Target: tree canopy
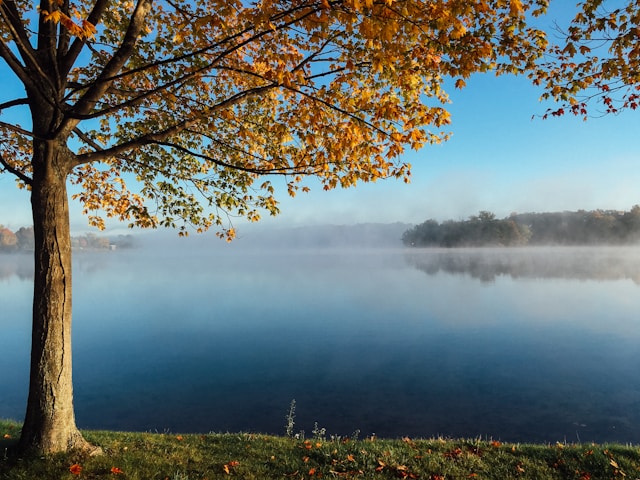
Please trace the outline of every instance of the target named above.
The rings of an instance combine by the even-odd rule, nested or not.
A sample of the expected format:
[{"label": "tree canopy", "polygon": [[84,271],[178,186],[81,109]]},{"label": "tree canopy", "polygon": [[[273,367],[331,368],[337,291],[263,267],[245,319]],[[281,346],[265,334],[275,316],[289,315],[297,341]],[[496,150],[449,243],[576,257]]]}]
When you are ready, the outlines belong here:
[{"label": "tree canopy", "polygon": [[[473,72],[492,70],[501,73],[530,69],[545,45],[544,34],[527,26],[524,15],[540,13],[545,2],[540,0],[447,1],[349,0],[342,1],[316,0],[242,2],[216,1],[172,2],[42,1],[37,12],[30,1],[1,1],[0,54],[27,94],[0,103],[1,164],[27,186],[31,182],[33,139],[43,135],[61,140],[73,153],[69,176],[83,191],[76,195],[93,225],[104,226],[101,213],[141,226],[171,225],[222,226],[227,213],[257,220],[262,210],[275,215],[279,210],[269,175],[285,175],[289,193],[294,195],[304,175],[319,176],[325,189],[389,177],[409,178],[409,165],[397,159],[406,147],[416,148],[447,137],[441,130],[449,121],[442,79],[453,76],[460,87]],[[55,125],[18,125],[9,113],[25,105],[34,116],[33,99],[40,97],[55,116]],[[130,183],[139,183],[140,188],[128,189]]]},{"label": "tree canopy", "polygon": [[547,115],[559,116],[568,113],[583,117],[614,114],[626,109],[636,110],[640,104],[640,3],[636,0],[585,0],[579,4],[574,18],[566,29],[558,27],[555,35],[561,39],[549,48],[546,59],[532,75],[535,84],[544,86],[543,98],[556,100],[561,105],[548,110]]}]

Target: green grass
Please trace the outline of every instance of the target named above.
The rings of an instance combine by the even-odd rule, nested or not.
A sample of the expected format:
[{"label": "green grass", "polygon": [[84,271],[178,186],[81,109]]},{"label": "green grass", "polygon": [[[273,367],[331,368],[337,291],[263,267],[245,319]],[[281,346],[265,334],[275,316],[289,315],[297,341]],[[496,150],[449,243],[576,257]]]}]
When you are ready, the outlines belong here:
[{"label": "green grass", "polygon": [[0,419],[0,479],[129,479],[161,480],[264,479],[376,479],[417,478],[425,480],[456,479],[577,479],[640,479],[640,448],[634,446],[579,444],[536,445],[528,444],[511,444],[478,440],[418,439],[301,439],[244,433],[236,434],[205,434],[133,433],[98,431],[83,432],[87,439],[103,448],[105,455],[89,457],[74,453],[40,457],[22,458],[11,453],[20,434],[20,424]]}]

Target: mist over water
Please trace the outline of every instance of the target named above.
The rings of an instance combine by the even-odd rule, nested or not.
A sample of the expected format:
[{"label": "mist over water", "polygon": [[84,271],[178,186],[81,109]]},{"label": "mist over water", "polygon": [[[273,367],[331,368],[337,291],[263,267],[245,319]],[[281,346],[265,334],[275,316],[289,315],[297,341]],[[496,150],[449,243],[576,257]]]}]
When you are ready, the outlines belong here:
[{"label": "mist over water", "polygon": [[[283,434],[290,400],[297,402],[295,431],[311,432],[315,422],[332,434],[351,435],[354,431],[386,437],[480,436],[508,441],[614,441],[640,443],[640,352],[637,346],[640,339],[639,250],[627,248],[551,249],[420,250],[393,248],[278,248],[252,245],[213,246],[176,242],[177,247],[97,253],[83,252],[74,256],[74,374],[77,420],[81,428],[186,432],[247,431]],[[0,373],[0,416],[21,419],[26,405],[32,280],[25,273],[7,273],[15,257],[0,256],[0,300],[3,304]]]}]

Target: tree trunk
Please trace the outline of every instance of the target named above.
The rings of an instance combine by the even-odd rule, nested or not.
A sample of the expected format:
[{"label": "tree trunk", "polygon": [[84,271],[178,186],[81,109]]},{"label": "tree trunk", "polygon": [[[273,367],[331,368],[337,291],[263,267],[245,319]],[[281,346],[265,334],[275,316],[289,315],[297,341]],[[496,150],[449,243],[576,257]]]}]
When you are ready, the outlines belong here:
[{"label": "tree trunk", "polygon": [[33,178],[31,199],[34,225],[35,256],[33,314],[30,381],[27,408],[20,443],[22,449],[43,453],[54,453],[73,449],[90,450],[94,449],[84,439],[76,426],[73,401],[71,333],[72,303],[71,246],[66,178],[72,163],[65,145],[50,141],[34,141]]}]

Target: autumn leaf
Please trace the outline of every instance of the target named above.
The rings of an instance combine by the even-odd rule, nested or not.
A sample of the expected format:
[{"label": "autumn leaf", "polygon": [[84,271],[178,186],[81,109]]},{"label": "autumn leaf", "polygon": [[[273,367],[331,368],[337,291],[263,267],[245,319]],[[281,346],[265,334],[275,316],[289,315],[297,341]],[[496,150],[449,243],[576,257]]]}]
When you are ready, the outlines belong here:
[{"label": "autumn leaf", "polygon": [[522,15],[523,11],[523,7],[521,1],[522,0],[510,0],[510,12],[511,16],[518,16]]},{"label": "autumn leaf", "polygon": [[112,467],[110,471],[111,471],[111,473],[115,475],[119,475],[124,473],[120,468],[116,467]]},{"label": "autumn leaf", "polygon": [[223,470],[226,474],[230,474],[232,468],[234,468],[238,466],[239,465],[239,461],[231,461],[226,464],[223,465]]},{"label": "autumn leaf", "polygon": [[77,464],[74,464],[69,467],[69,471],[74,475],[80,475],[82,471],[82,466],[76,463]]}]

